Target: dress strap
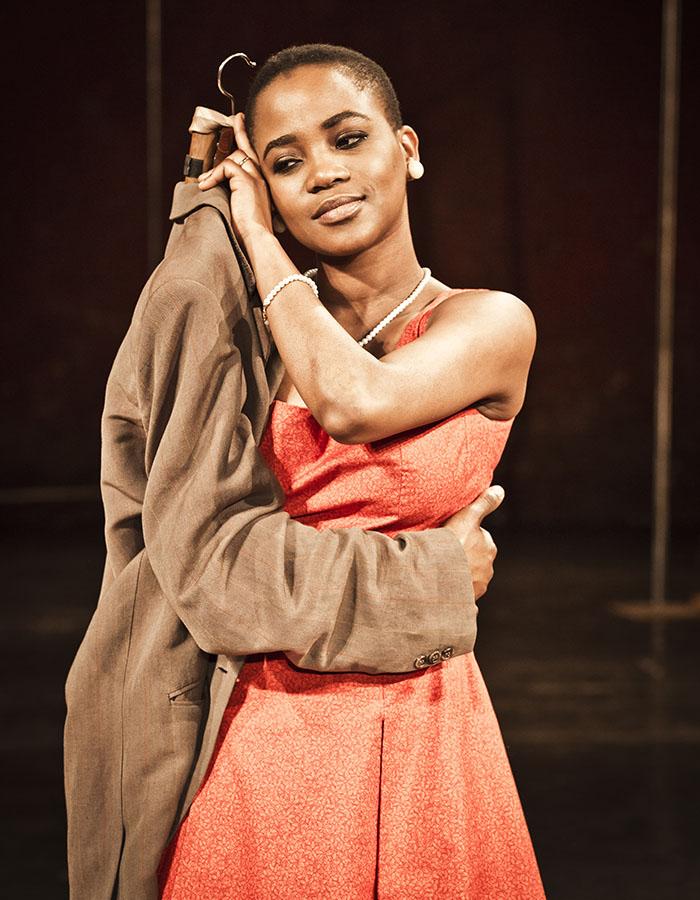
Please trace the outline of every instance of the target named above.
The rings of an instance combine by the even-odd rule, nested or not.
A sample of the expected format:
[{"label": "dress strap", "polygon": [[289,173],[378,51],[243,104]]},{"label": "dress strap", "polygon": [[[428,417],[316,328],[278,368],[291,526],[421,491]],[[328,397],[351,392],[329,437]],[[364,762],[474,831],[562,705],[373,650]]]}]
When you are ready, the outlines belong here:
[{"label": "dress strap", "polygon": [[483,290],[482,288],[474,289],[452,288],[438,293],[431,302],[412,318],[407,324],[396,345],[397,347],[402,346],[416,339],[423,334],[427,325],[430,316],[439,305],[450,296],[456,293],[462,293],[466,290]]}]

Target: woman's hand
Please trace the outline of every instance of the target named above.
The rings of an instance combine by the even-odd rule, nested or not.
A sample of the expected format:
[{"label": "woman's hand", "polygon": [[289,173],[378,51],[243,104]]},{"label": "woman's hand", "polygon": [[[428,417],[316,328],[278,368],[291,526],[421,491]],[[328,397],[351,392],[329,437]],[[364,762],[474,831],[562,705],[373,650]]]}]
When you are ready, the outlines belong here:
[{"label": "woman's hand", "polygon": [[233,226],[237,236],[246,245],[256,234],[265,233],[273,234],[272,219],[272,210],[268,185],[262,176],[259,160],[249,140],[245,127],[243,113],[237,113],[234,117],[234,124],[233,128],[237,149],[213,169],[199,176],[199,189],[206,190],[228,179],[231,192],[230,202]]},{"label": "woman's hand", "polygon": [[483,519],[497,509],[503,501],[505,493],[501,485],[491,485],[468,506],[459,511],[442,524],[454,533],[461,543],[469,563],[475,599],[479,599],[486,591],[494,573],[493,565],[497,552],[497,547],[491,535],[481,524]]}]

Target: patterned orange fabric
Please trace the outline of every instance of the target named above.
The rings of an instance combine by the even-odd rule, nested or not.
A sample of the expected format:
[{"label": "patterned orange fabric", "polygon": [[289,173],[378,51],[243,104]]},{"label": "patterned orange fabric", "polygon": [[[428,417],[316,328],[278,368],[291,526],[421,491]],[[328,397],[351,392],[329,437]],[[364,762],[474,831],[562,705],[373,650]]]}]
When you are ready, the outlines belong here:
[{"label": "patterned orange fabric", "polygon": [[[408,674],[317,673],[296,668],[282,653],[248,656],[227,706],[207,776],[160,863],[161,900],[225,900],[229,898],[301,900],[453,900],[540,900],[545,894],[495,714],[474,655],[459,656]],[[260,449],[284,488],[289,514],[317,528],[361,527],[390,533],[436,526],[488,487],[513,421],[492,421],[470,408],[437,423],[368,445],[346,445],[333,441],[305,408],[275,401]],[[455,291],[446,291],[409,323],[398,344],[419,338],[435,306]]]}]

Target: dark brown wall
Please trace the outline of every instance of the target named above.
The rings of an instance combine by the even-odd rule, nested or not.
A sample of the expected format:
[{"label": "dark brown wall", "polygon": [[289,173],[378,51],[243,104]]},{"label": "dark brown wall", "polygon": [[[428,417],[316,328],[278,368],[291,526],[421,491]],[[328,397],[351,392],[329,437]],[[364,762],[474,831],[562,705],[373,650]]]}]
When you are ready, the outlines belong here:
[{"label": "dark brown wall", "polygon": [[3,356],[7,372],[3,379],[3,486],[65,485],[95,482],[99,469],[99,418],[107,374],[146,272],[145,225],[144,51],[143,14],[139,4],[68,3],[25,6],[14,32],[15,59],[11,79],[3,94],[9,101],[17,156],[5,187],[11,204],[9,252],[6,259],[5,315],[7,347]]},{"label": "dark brown wall", "polygon": [[[420,260],[448,284],[504,288],[528,301],[539,323],[539,344],[528,396],[497,477],[508,488],[510,521],[525,526],[635,527],[648,525],[651,492],[660,4],[600,3],[419,3],[319,2],[233,5],[220,0],[201,6],[170,0],[164,4],[164,213],[181,168],[191,113],[197,103],[225,108],[215,89],[215,67],[226,54],[242,49],[259,61],[285,45],[320,40],[354,47],[381,61],[395,83],[406,121],[418,130],[427,175],[410,189],[413,227]],[[140,4],[66,3],[19,27],[11,94],[18,106],[10,121],[21,121],[21,108],[37,116],[27,160],[7,184],[12,212],[6,312],[9,327],[4,394],[3,481],[5,486],[96,483],[99,463],[99,416],[108,369],[148,271],[146,254],[144,9]],[[698,104],[698,67],[688,38],[684,47],[674,469],[674,522],[678,528],[699,525],[700,481],[695,475],[699,430],[697,422],[697,290],[700,277],[694,223],[698,220],[697,129],[689,111]],[[698,13],[690,7],[685,14],[685,35],[697,33]],[[234,79],[242,102],[248,77],[242,65]]]}]

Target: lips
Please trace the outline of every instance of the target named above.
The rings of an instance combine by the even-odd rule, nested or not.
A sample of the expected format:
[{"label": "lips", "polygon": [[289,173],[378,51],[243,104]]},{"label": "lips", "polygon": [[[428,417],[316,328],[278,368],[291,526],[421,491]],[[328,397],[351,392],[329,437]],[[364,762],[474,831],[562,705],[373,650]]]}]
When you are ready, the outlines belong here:
[{"label": "lips", "polygon": [[335,197],[329,198],[322,203],[320,205],[312,216],[313,219],[317,219],[325,213],[343,205],[364,199],[364,195],[336,195]]}]

